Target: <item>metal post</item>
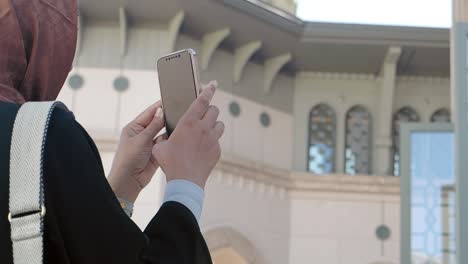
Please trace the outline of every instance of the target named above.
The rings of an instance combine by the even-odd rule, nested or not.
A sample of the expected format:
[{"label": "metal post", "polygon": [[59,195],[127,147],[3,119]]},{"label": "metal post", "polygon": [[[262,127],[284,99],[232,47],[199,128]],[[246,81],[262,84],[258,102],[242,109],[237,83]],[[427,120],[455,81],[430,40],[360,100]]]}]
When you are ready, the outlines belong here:
[{"label": "metal post", "polygon": [[457,176],[456,193],[457,198],[456,203],[456,219],[457,245],[456,252],[458,264],[468,263],[468,224],[468,161],[468,90],[468,39],[468,0],[454,0],[453,11],[454,9],[454,22],[452,30],[451,43],[452,97],[452,104],[454,116],[455,128],[455,171]]}]

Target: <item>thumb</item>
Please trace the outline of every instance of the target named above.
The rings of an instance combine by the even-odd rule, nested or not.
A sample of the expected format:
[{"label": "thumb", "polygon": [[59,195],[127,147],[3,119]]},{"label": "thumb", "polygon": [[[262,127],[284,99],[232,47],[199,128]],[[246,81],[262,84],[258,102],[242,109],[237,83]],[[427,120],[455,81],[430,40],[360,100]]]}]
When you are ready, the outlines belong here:
[{"label": "thumb", "polygon": [[155,114],[153,118],[146,128],[142,131],[141,135],[147,140],[151,140],[151,142],[154,138],[161,130],[165,125],[163,111],[161,107],[158,107]]}]

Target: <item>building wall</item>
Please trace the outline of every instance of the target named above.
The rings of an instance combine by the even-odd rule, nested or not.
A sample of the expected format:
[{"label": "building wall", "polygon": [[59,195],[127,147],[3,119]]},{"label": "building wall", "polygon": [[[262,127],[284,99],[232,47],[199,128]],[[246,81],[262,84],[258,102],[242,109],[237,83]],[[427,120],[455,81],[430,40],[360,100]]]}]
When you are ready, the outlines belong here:
[{"label": "building wall", "polygon": [[[344,167],[345,127],[346,112],[352,107],[356,105],[361,105],[368,109],[373,115],[377,113],[378,103],[377,105],[378,91],[377,85],[372,76],[362,74],[361,78],[353,80],[345,76],[339,76],[331,78],[310,73],[302,73],[297,75],[294,99],[294,162],[293,169],[300,171],[306,171],[307,167],[308,132],[309,122],[309,114],[313,107],[321,103],[325,103],[335,110],[337,119],[336,142],[336,151],[335,160],[337,173],[343,173]],[[378,122],[371,122],[374,126],[374,130]]]},{"label": "building wall", "polygon": [[[358,190],[342,188],[344,178],[333,175],[321,177],[303,173],[298,179],[296,171],[304,171],[306,162],[308,114],[313,105],[324,102],[333,107],[338,115],[336,164],[339,172],[343,172],[344,122],[346,113],[353,105],[363,105],[376,117],[378,113],[379,86],[376,77],[361,75],[341,75],[331,78],[313,73],[301,73],[296,78],[283,74],[278,76],[269,95],[263,92],[263,65],[248,62],[240,82],[233,82],[234,53],[224,50],[216,50],[208,69],[202,73],[202,80],[218,79],[220,88],[212,102],[220,108],[220,119],[226,123],[226,132],[222,140],[223,158],[211,177],[206,190],[206,200],[201,223],[202,230],[207,234],[213,231],[231,229],[242,239],[227,240],[226,248],[239,248],[235,253],[252,263],[318,263],[333,264],[337,263],[358,264],[382,261],[398,264],[399,248],[399,191],[383,192],[370,192],[365,190],[385,180],[376,176],[376,182],[355,182],[365,188]],[[71,89],[70,84],[66,84],[59,98],[67,104],[98,144],[106,171],[110,169],[119,134],[123,126],[160,97],[155,59],[171,50],[167,41],[168,33],[164,26],[155,27],[137,26],[130,28],[127,52],[123,59],[120,54],[118,24],[90,23],[83,30],[83,41],[71,75],[80,74],[85,81],[80,89]],[[408,104],[415,107],[427,120],[431,112],[441,106],[448,106],[448,83],[430,79],[402,79],[397,83],[395,109]],[[143,229],[159,208],[165,183],[164,175],[159,171],[148,187],[142,192],[136,205],[134,220]],[[176,49],[191,48],[201,49],[201,41],[182,34],[176,43]],[[375,235],[375,229],[380,223],[391,227],[392,235],[388,242],[380,242]],[[113,88],[113,83],[119,75],[128,78],[130,85],[127,91],[120,93]],[[240,116],[234,117],[230,112],[230,105],[233,101],[240,105]],[[260,114],[264,112],[270,116],[271,123],[268,128],[261,125]],[[375,130],[377,122],[373,122]]]},{"label": "building wall", "polygon": [[[138,26],[130,27],[128,35],[128,45],[125,51],[125,55],[121,56],[120,38],[118,24],[90,21],[82,30],[82,42],[74,63],[76,69],[83,68],[116,69],[123,72],[130,70],[156,72],[156,59],[172,51],[168,42],[168,33],[164,25]],[[206,82],[212,79],[218,80],[220,84],[220,89],[230,93],[276,109],[286,113],[292,113],[292,106],[294,90],[294,77],[280,73],[275,82],[269,94],[263,92],[264,86],[263,82],[264,70],[263,65],[249,61],[244,69],[242,79],[238,82],[234,82],[234,53],[221,49],[217,49],[212,56],[211,62],[207,70],[201,73],[202,81]],[[202,41],[181,33],[177,39],[174,50],[192,48],[199,52],[198,57],[202,56]]]},{"label": "building wall", "polygon": [[[293,166],[294,170],[303,171],[307,170],[307,159],[309,115],[311,108],[320,103],[326,103],[334,109],[337,115],[336,148],[335,160],[337,173],[344,173],[345,125],[347,111],[354,106],[359,105],[364,106],[372,115],[372,131],[378,131],[378,123],[376,119],[380,117],[380,102],[381,80],[374,75],[319,73],[305,72],[297,75],[294,98],[294,131]],[[398,77],[395,87],[394,112],[405,106],[411,106],[420,114],[422,122],[430,122],[431,115],[440,108],[450,109],[450,83],[448,79],[420,77]],[[379,163],[377,159],[373,159],[373,172]],[[377,142],[377,133],[373,133],[373,143]],[[387,114],[388,122],[391,122],[392,114]],[[378,146],[374,145],[374,152]]]},{"label": "building wall", "polygon": [[[400,211],[398,195],[383,195],[327,192],[315,193],[291,192],[291,238],[289,262],[294,264],[311,263],[311,259],[317,263],[341,264],[399,263]],[[376,230],[381,224],[389,227],[391,231],[390,240],[382,242],[376,236]]]},{"label": "building wall", "polygon": [[442,108],[449,109],[451,108],[450,99],[450,83],[449,79],[431,78],[407,78],[401,78],[397,81],[395,95],[395,110],[402,108],[400,107],[410,106],[414,108],[419,114],[421,118],[421,122],[429,122],[432,115],[435,111]]},{"label": "building wall", "polygon": [[[272,185],[241,174],[229,169],[218,170],[213,174],[206,190],[206,199],[201,226],[205,233],[217,228],[228,227],[237,231],[250,242],[256,255],[256,263],[288,263],[290,216],[289,210],[290,204],[284,189]],[[262,173],[256,173],[258,176]]]},{"label": "building wall", "polygon": [[[111,69],[85,68],[75,68],[71,76],[78,72],[84,80],[84,86],[78,90],[72,90],[67,83],[58,98],[69,105],[76,117],[90,132],[95,138],[117,138],[122,128],[146,108],[156,101],[160,99],[158,80],[156,72],[152,71],[146,71],[126,70],[122,71]],[[292,161],[291,157],[292,135],[292,118],[290,114],[262,105],[241,97],[230,94],[222,90],[218,90],[212,102],[220,109],[220,119],[226,124],[226,132],[221,141],[224,153],[275,166],[279,168],[290,169]],[[120,93],[113,88],[114,79],[122,75],[129,79],[130,86],[127,91]],[[234,117],[229,110],[229,104],[235,101],[240,107],[240,117]],[[270,127],[264,127],[260,122],[261,113],[267,113],[270,117]],[[224,81],[220,79],[220,86]]]}]

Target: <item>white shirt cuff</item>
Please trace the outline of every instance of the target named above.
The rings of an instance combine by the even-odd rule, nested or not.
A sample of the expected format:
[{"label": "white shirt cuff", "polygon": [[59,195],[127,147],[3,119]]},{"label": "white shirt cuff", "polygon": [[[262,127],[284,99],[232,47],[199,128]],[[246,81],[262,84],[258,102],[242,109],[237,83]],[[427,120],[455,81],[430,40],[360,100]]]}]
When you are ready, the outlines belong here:
[{"label": "white shirt cuff", "polygon": [[203,205],[204,197],[204,192],[202,188],[195,184],[189,181],[185,180],[170,180],[167,184],[165,191],[163,202],[173,201],[181,203],[189,209],[198,221],[200,220]]}]

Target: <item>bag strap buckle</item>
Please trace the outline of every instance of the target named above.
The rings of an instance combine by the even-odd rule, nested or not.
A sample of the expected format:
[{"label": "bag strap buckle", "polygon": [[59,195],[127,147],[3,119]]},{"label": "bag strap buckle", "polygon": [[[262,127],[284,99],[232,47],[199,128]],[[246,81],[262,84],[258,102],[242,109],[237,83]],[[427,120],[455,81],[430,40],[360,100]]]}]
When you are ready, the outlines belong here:
[{"label": "bag strap buckle", "polygon": [[34,211],[23,213],[20,214],[23,216],[16,216],[11,214],[13,213],[9,212],[8,215],[8,221],[11,223],[13,219],[18,218],[20,218],[24,216],[40,213],[40,217],[43,218],[45,217],[46,213],[46,208],[43,204],[40,211]]}]

